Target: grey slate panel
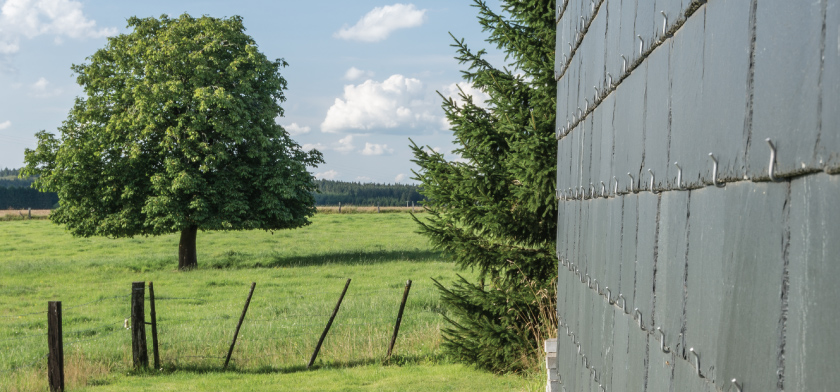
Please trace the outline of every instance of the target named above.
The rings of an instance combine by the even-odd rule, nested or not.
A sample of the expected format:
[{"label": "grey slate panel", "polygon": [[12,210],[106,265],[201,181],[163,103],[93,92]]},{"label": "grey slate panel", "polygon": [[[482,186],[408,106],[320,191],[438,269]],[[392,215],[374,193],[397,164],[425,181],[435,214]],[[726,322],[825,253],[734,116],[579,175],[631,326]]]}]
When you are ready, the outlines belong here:
[{"label": "grey slate panel", "polygon": [[[658,241],[658,253],[656,265],[655,286],[655,305],[653,322],[649,329],[660,328],[664,332],[666,347],[676,347],[678,342],[678,334],[683,330],[684,296],[687,242],[688,218],[687,214],[690,200],[690,192],[666,192],[661,195],[660,218],[660,225]],[[657,333],[656,340],[661,337]]]},{"label": "grey slate panel", "polygon": [[836,0],[832,0],[827,6],[825,18],[826,28],[825,47],[821,86],[822,101],[820,134],[817,147],[818,161],[833,172],[840,171],[840,112],[837,108],[840,101],[840,5]]},{"label": "grey slate panel", "polygon": [[[673,372],[675,364],[673,355],[664,353],[660,349],[659,343],[654,336],[649,337],[648,354],[649,361],[648,370],[648,374],[647,391],[666,391],[673,390],[672,383]],[[678,390],[682,391],[681,385]]]},{"label": "grey slate panel", "polygon": [[613,121],[613,117],[615,101],[614,95],[608,95],[603,101],[596,111],[597,116],[601,119],[597,128],[600,133],[600,169],[597,176],[600,186],[600,181],[604,181],[607,186],[608,190],[612,189],[612,179],[616,174],[613,159],[613,154],[615,131]]},{"label": "grey slate panel", "polygon": [[607,11],[604,15],[607,19],[607,33],[605,49],[606,58],[605,62],[606,66],[606,72],[611,75],[614,83],[617,81],[621,74],[621,61],[619,49],[619,43],[621,31],[621,1],[609,0],[604,3],[602,11]]},{"label": "grey slate panel", "polygon": [[837,226],[840,221],[840,212],[837,201],[840,194],[840,176],[818,174],[792,180],[790,216],[789,311],[787,321],[785,368],[785,390],[798,391],[823,391],[836,390],[840,382],[840,375],[837,371],[837,361],[840,356],[840,308],[837,303],[840,293],[837,278],[840,274],[840,244],[837,240]]},{"label": "grey slate panel", "polygon": [[751,177],[767,176],[770,150],[764,139],[770,138],[775,142],[777,150],[777,174],[787,174],[801,172],[819,166],[815,153],[818,131],[818,94],[818,81],[820,74],[820,41],[822,25],[821,2],[796,2],[781,0],[760,1],[756,16],[756,48],[754,72],[754,113],[751,140],[747,157],[747,174]]},{"label": "grey slate panel", "polygon": [[591,160],[589,174],[590,172],[590,181],[596,188],[596,192],[600,195],[600,183],[603,179],[602,172],[602,165],[603,161],[602,154],[602,144],[603,132],[602,119],[597,109],[595,112],[591,113],[587,122],[591,124],[591,137],[592,135],[590,150],[591,148]]},{"label": "grey slate panel", "polygon": [[748,97],[748,79],[750,68],[750,28],[749,23],[750,1],[736,0],[720,0],[706,4],[705,33],[705,45],[703,49],[703,63],[702,96],[700,108],[689,108],[698,112],[703,122],[703,128],[689,134],[690,144],[699,148],[699,152],[714,152],[720,163],[718,177],[727,180],[742,179],[745,173],[744,156],[746,149],[747,130],[745,126],[746,112]]},{"label": "grey slate panel", "polygon": [[662,45],[652,52],[646,61],[645,68],[646,74],[646,99],[644,142],[644,175],[646,179],[649,174],[647,170],[652,168],[657,183],[656,188],[668,183],[669,155],[669,139],[670,83],[669,73],[670,45]]},{"label": "grey slate panel", "polygon": [[637,181],[641,172],[642,154],[644,146],[644,140],[640,137],[644,118],[645,74],[638,69],[628,76],[616,90],[616,105],[615,114],[616,134],[615,165],[619,179],[626,190],[629,180],[625,173],[630,172]]},{"label": "grey slate panel", "polygon": [[645,378],[648,368],[647,354],[648,334],[639,331],[630,318],[623,318],[628,325],[629,332],[628,336],[629,344],[628,356],[632,359],[628,365],[626,391],[631,392],[641,392],[645,391]]},{"label": "grey slate panel", "polygon": [[661,21],[661,16],[655,9],[655,1],[646,0],[648,1],[638,1],[636,7],[635,34],[634,32],[635,44],[634,58],[639,56],[638,50],[639,44],[637,35],[641,35],[644,40],[644,50],[646,51],[650,48],[655,29],[654,30],[655,21]]},{"label": "grey slate panel", "polygon": [[640,309],[645,327],[650,325],[653,306],[654,268],[655,247],[657,224],[658,196],[648,192],[641,192],[639,196],[639,207],[638,244],[636,260],[635,291],[632,307],[628,306],[628,310],[632,313],[635,307]]},{"label": "grey slate panel", "polygon": [[621,241],[622,219],[623,215],[621,199],[609,199],[606,203],[609,210],[607,219],[605,255],[605,269],[602,281],[602,285],[610,288],[610,295],[613,300],[618,296],[620,284],[621,256]]},{"label": "grey slate panel", "polygon": [[635,303],[634,298],[638,245],[637,240],[638,236],[639,196],[634,194],[622,196],[623,200],[623,216],[621,262],[621,280],[619,290],[626,302],[626,307],[628,311],[632,311]]},{"label": "grey slate panel", "polygon": [[[701,184],[701,178],[710,180],[711,162],[707,154],[713,150],[712,145],[716,141],[703,137],[708,130],[705,124],[707,119],[702,117],[698,109],[702,103],[702,85],[704,77],[703,71],[704,25],[703,13],[706,9],[700,8],[673,37],[672,60],[671,67],[673,78],[671,105],[672,116],[671,127],[670,161],[679,161],[683,170],[683,181],[686,185]],[[718,152],[717,157],[723,164],[730,157],[723,157]]]},{"label": "grey slate panel", "polygon": [[[731,300],[730,293],[732,288],[725,283],[727,270],[724,261],[724,243],[727,233],[722,229],[726,226],[727,218],[725,204],[726,196],[729,189],[723,188],[707,187],[691,191],[688,249],[687,276],[686,330],[684,339],[678,347],[672,346],[677,349],[680,356],[688,356],[688,348],[685,344],[686,339],[698,351],[711,358],[717,357],[719,342],[718,331],[724,326],[722,310],[725,302]],[[669,335],[676,333],[667,330]]]},{"label": "grey slate panel", "polygon": [[618,68],[620,71],[622,66],[620,55],[624,55],[628,62],[627,66],[638,57],[636,46],[637,39],[635,35],[636,4],[638,0],[620,0],[621,6],[620,27],[618,51],[619,57],[616,59],[619,61]]},{"label": "grey slate panel", "polygon": [[628,353],[629,347],[629,318],[619,311],[615,313],[614,324],[613,353],[612,366],[605,370],[605,374],[608,378],[607,390],[615,392],[623,392],[627,391],[627,384],[630,374],[631,368],[633,364],[639,362],[637,358],[630,357]]},{"label": "grey slate panel", "polygon": [[[712,364],[717,370],[717,377],[726,380],[734,378],[742,379],[753,390],[763,391],[775,389],[779,344],[778,326],[781,315],[781,284],[784,262],[783,257],[785,230],[785,220],[784,211],[787,200],[788,186],[778,184],[741,182],[727,185],[725,204],[726,213],[724,229],[726,235],[723,242],[724,262],[723,288],[726,293],[726,298],[721,309],[722,319],[717,331],[720,343],[716,357],[700,352],[705,361],[702,367],[706,372]],[[687,340],[687,345],[691,347],[692,342]]]}]

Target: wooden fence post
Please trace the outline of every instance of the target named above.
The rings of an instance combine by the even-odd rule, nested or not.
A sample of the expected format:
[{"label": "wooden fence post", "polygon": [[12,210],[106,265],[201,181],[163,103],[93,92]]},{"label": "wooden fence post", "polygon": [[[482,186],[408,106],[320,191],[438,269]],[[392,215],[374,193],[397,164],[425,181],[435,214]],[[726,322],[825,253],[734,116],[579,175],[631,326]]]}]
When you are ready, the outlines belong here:
[{"label": "wooden fence post", "polygon": [[407,280],[398,313],[397,319],[395,325],[393,334],[390,343],[387,354],[387,358],[390,358],[394,346],[397,338],[399,329],[404,311],[404,309],[411,286],[412,280]]},{"label": "wooden fence post", "polygon": [[154,369],[160,369],[160,360],[158,339],[157,326],[155,304],[155,299],[154,295],[153,282],[149,282],[149,292],[150,310],[150,314],[152,333],[153,354],[154,360]]},{"label": "wooden fence post", "polygon": [[48,361],[48,370],[49,388],[50,392],[64,392],[64,368],[62,321],[62,309],[60,301],[50,301],[48,304],[48,344],[49,348]]},{"label": "wooden fence post", "polygon": [[377,213],[380,213],[380,207],[378,203],[377,204]]},{"label": "wooden fence post", "polygon": [[307,366],[307,369],[311,367],[314,363],[324,340],[338,312],[343,299],[348,289],[351,279],[348,278],[339,299],[333,312],[321,336],[320,337],[315,349]]},{"label": "wooden fence post", "polygon": [[226,369],[230,360],[232,353],[234,349],[241,326],[243,322],[251,300],[255,287],[256,283],[252,282],[251,288],[244,307],[240,318],[236,328],[235,333],[226,358],[223,369]]},{"label": "wooden fence post", "polygon": [[341,213],[341,202],[338,202],[338,213]]},{"label": "wooden fence post", "polygon": [[145,326],[145,312],[144,308],[145,290],[145,282],[132,282],[131,309],[131,313],[132,323],[131,327],[132,343],[133,365],[135,369],[142,367],[148,367],[149,363],[148,359]]}]

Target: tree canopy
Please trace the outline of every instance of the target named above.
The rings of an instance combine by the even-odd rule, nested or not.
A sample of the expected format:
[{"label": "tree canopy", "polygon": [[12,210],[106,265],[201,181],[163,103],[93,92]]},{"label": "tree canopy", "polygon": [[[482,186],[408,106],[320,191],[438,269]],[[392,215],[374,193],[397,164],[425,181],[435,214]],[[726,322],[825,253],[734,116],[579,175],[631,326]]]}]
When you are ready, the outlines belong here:
[{"label": "tree canopy", "polygon": [[488,102],[476,102],[462,91],[459,103],[451,98],[444,101],[443,109],[452,129],[456,151],[468,162],[446,161],[442,155],[413,144],[414,161],[419,167],[415,174],[428,201],[429,218],[419,222],[422,233],[463,267],[478,270],[481,280],[472,282],[462,278],[448,287],[438,281],[450,326],[444,330],[444,348],[461,360],[495,371],[518,370],[528,366],[527,359],[541,349],[542,340],[556,331],[553,282],[556,278],[555,244],[557,207],[555,200],[556,144],[554,137],[556,90],[554,78],[555,13],[554,2],[544,0],[502,1],[503,14],[497,14],[482,0],[474,2],[479,12],[479,22],[490,35],[487,41],[503,51],[509,64],[494,65],[484,58],[485,50],[474,51],[462,40],[454,40],[459,62],[468,66],[463,75],[464,79],[490,96]]},{"label": "tree canopy", "polygon": [[206,16],[195,18],[185,14],[177,18],[129,18],[130,32],[109,38],[105,47],[72,68],[83,91],[59,129],[60,137],[43,131],[37,133],[38,145],[35,150],[26,149],[23,176],[39,176],[33,185],[40,190],[58,192],[60,206],[50,214],[53,222],[65,225],[73,235],[123,237],[181,232],[179,268],[195,268],[195,236],[197,230],[289,229],[307,225],[315,211],[313,195],[315,181],[306,168],[323,162],[321,153],[315,150],[305,152],[275,120],[284,113],[279,103],[285,101],[286,80],[279,73],[287,64],[283,59],[269,60],[245,31],[241,16],[222,19]]}]

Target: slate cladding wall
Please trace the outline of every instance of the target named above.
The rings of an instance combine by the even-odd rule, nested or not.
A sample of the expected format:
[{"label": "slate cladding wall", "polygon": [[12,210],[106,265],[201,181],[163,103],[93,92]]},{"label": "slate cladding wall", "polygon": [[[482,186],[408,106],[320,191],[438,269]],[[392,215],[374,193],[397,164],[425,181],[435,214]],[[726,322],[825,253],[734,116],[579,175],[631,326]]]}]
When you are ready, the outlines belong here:
[{"label": "slate cladding wall", "polygon": [[840,0],[558,0],[556,44],[558,183],[558,371],[565,391],[831,391],[840,390],[840,148]]}]

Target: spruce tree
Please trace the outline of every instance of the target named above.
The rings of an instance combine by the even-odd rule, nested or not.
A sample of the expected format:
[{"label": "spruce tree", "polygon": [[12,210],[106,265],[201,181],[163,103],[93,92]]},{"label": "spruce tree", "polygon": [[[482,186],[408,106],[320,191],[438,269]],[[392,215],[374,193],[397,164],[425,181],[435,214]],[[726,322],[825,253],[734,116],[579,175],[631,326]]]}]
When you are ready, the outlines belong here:
[{"label": "spruce tree", "polygon": [[492,371],[518,371],[533,365],[542,340],[557,332],[554,308],[556,271],[555,246],[557,207],[555,199],[556,143],[554,137],[556,90],[554,77],[555,13],[553,0],[502,1],[503,14],[497,14],[483,1],[475,0],[479,22],[490,36],[487,41],[505,53],[507,64],[495,65],[485,59],[486,51],[470,49],[464,41],[453,38],[459,62],[467,65],[463,79],[491,96],[484,104],[461,92],[461,103],[446,97],[442,108],[451,125],[457,153],[466,160],[448,161],[442,155],[411,142],[416,164],[415,179],[421,182],[430,218],[418,221],[421,232],[463,268],[478,270],[480,281],[472,282],[462,277],[456,282],[437,282],[445,308],[444,348],[456,358]]}]

